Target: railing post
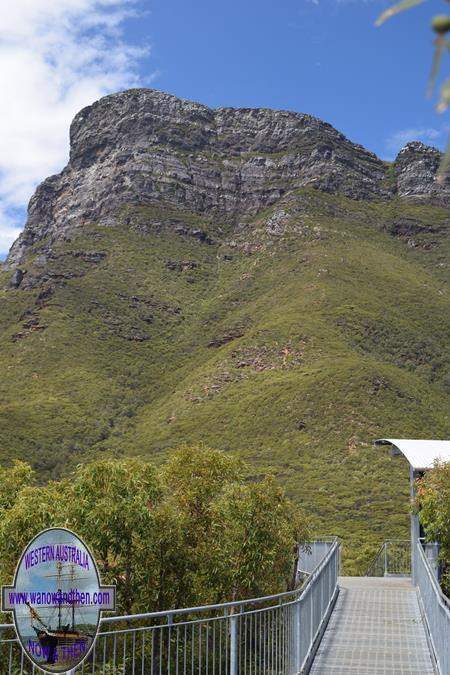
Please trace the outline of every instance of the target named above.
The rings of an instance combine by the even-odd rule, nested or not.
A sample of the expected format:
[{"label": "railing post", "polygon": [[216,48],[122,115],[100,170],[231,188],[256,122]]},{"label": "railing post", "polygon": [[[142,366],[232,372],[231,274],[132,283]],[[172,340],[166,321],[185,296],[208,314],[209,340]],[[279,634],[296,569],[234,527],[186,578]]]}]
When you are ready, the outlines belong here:
[{"label": "railing post", "polygon": [[232,608],[232,612],[230,615],[230,675],[238,675],[238,618],[235,614],[236,609],[240,612],[240,607],[238,606]]},{"label": "railing post", "polygon": [[[417,542],[420,535],[420,528],[418,514],[412,514],[410,518],[411,556],[411,572],[412,582],[414,586],[417,586],[417,577],[416,573],[417,557]],[[412,502],[415,497],[415,475],[413,466],[411,464],[410,469],[410,495]]]},{"label": "railing post", "polygon": [[295,607],[295,618],[294,641],[294,659],[295,675],[300,674],[301,664],[301,642],[300,638],[301,624],[301,600],[302,599],[298,598]]},{"label": "railing post", "polygon": [[387,574],[387,542],[385,542],[384,545],[384,575],[386,578]]}]

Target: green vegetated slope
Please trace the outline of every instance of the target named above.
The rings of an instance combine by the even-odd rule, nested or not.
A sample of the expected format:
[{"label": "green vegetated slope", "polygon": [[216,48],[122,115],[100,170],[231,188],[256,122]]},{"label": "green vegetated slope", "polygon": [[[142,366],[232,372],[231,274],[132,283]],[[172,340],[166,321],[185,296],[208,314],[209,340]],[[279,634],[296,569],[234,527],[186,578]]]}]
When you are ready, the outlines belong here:
[{"label": "green vegetated slope", "polygon": [[[76,464],[99,455],[142,455],[160,462],[167,449],[183,442],[198,441],[235,453],[250,462],[257,473],[272,467],[288,490],[312,514],[315,531],[344,537],[347,572],[361,573],[377,545],[387,538],[408,536],[408,471],[405,461],[371,445],[375,437],[448,437],[450,379],[448,322],[450,303],[448,293],[449,213],[439,207],[407,205],[398,201],[366,203],[305,189],[288,194],[275,206],[233,228],[223,222],[162,206],[126,208],[122,214],[123,225],[114,227],[84,226],[67,241],[56,243],[44,270],[38,254],[28,260],[26,278],[41,277],[35,288],[2,291],[0,297],[1,352],[0,411],[2,463],[18,457],[31,461],[44,479],[66,473]],[[11,273],[1,272],[4,287]],[[192,237],[194,227],[204,234]]]}]

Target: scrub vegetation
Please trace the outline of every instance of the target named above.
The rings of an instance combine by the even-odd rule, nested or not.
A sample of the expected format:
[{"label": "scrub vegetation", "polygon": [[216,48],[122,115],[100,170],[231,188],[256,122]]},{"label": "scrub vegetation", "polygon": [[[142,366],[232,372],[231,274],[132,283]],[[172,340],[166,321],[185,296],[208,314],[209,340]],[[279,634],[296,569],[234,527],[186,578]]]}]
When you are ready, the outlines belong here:
[{"label": "scrub vegetation", "polygon": [[[269,470],[310,516],[314,533],[341,535],[344,543],[344,568],[347,573],[363,573],[378,546],[386,539],[408,536],[408,470],[405,460],[371,444],[377,437],[448,438],[450,381],[448,321],[450,302],[446,286],[450,256],[448,210],[436,206],[403,203],[399,200],[362,202],[307,189],[289,191],[275,206],[246,219],[238,227],[163,205],[124,208],[118,226],[83,225],[66,240],[54,241],[44,267],[38,252],[28,258],[21,288],[8,288],[11,272],[0,272],[0,388],[1,462],[6,466],[16,458],[29,461],[42,484],[65,477],[79,464],[100,458],[140,457],[158,465],[165,461],[169,448],[202,442],[249,463],[255,479]],[[30,502],[30,519],[37,511]]]}]

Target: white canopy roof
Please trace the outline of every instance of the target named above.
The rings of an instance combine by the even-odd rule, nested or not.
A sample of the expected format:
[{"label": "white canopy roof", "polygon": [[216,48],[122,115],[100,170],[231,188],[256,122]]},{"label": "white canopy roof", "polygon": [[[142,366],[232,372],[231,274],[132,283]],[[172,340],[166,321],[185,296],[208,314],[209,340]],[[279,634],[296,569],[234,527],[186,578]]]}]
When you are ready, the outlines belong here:
[{"label": "white canopy roof", "polygon": [[438,459],[442,461],[450,461],[450,441],[434,440],[402,439],[379,439],[374,442],[379,445],[388,444],[392,445],[397,452],[404,455],[414,470],[423,470],[432,468],[435,460]]}]

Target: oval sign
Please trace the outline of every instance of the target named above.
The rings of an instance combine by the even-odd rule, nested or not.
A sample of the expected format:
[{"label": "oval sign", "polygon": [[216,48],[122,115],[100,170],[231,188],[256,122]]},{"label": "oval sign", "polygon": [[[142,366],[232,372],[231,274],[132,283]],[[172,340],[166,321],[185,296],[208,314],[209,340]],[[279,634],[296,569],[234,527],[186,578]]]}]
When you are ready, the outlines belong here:
[{"label": "oval sign", "polygon": [[24,652],[33,663],[47,673],[64,673],[76,667],[86,659],[93,647],[97,634],[102,610],[115,610],[115,586],[102,586],[96,562],[86,544],[73,532],[64,528],[50,528],[39,533],[26,547],[16,568],[13,585],[2,587],[2,611],[11,611],[18,639]]}]

